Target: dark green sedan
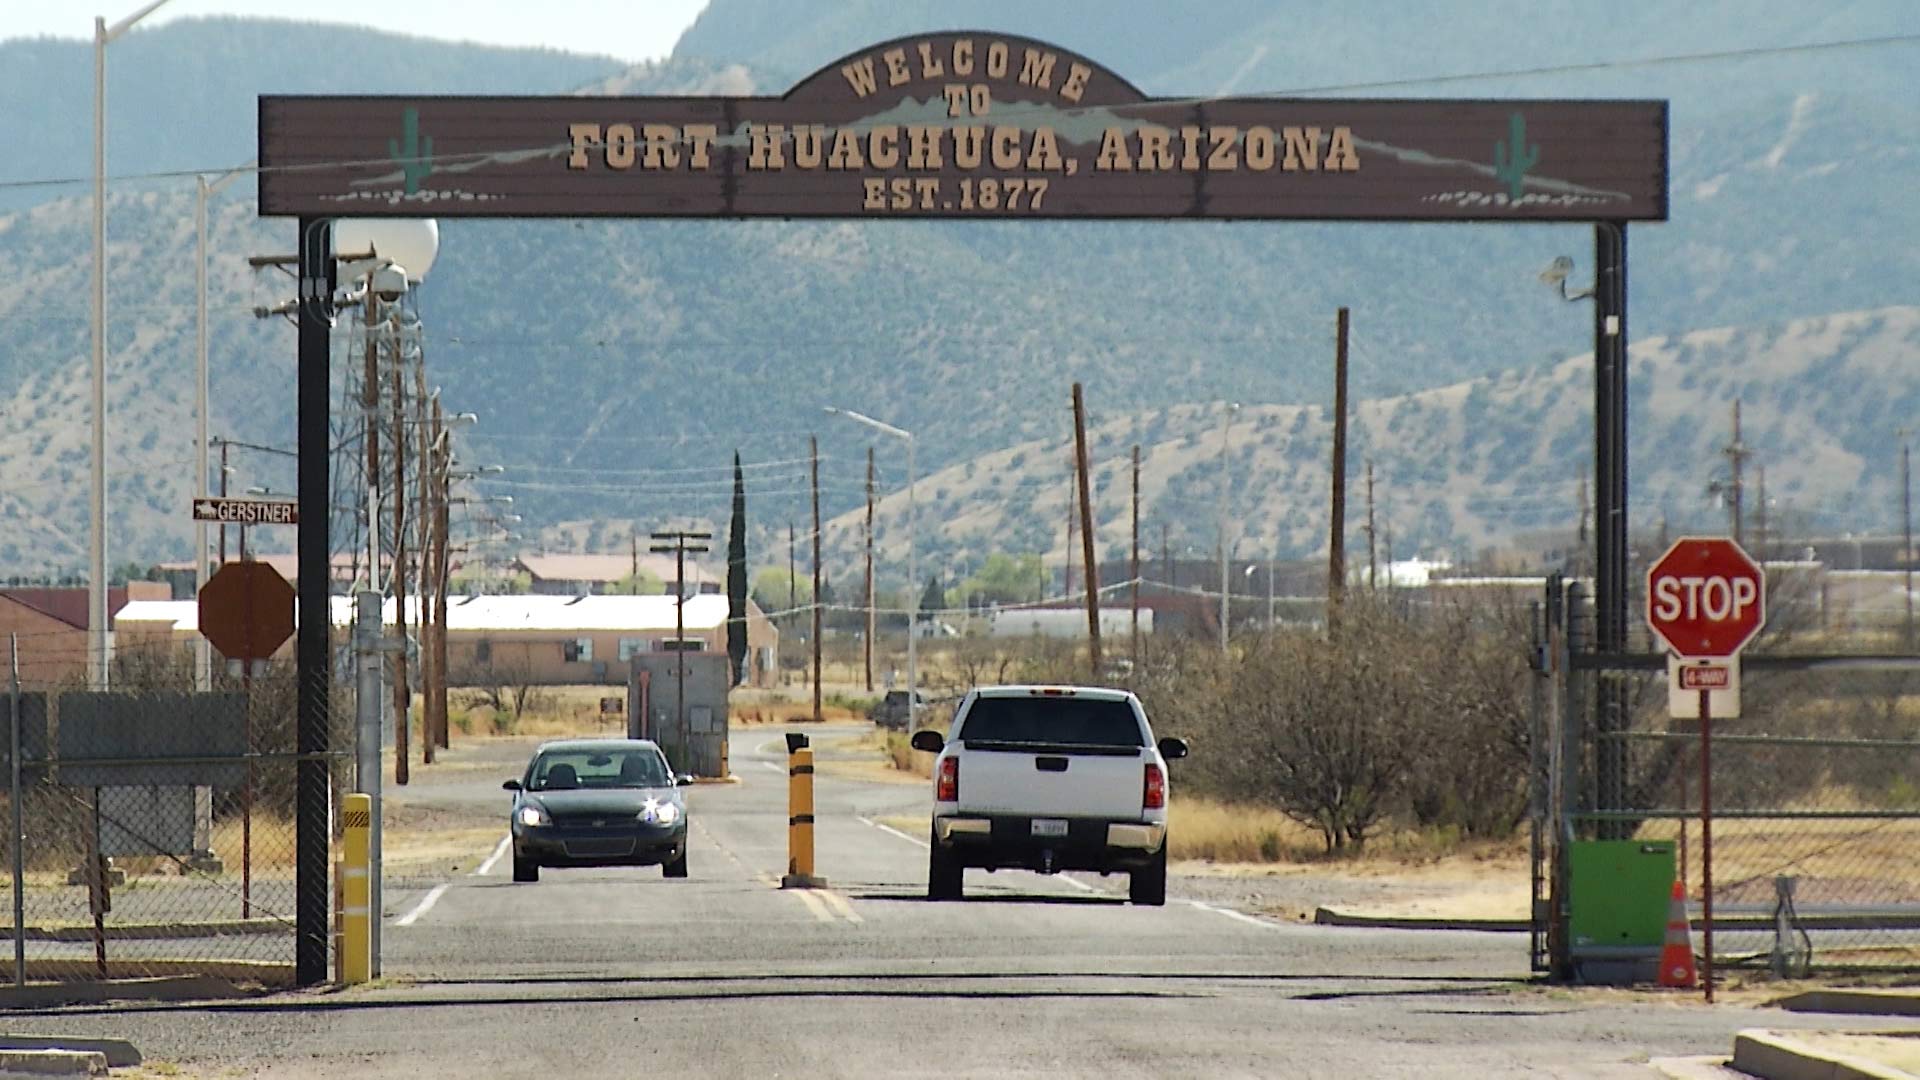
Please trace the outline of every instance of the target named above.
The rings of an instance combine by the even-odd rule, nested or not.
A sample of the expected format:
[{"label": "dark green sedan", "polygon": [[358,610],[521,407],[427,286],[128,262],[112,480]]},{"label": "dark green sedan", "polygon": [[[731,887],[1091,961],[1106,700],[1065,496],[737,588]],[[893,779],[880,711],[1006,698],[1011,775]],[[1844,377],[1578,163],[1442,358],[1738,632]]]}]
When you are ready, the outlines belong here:
[{"label": "dark green sedan", "polygon": [[682,786],[692,777],[675,777],[657,744],[646,740],[598,739],[547,742],[536,750],[522,778],[505,782],[504,788],[514,793],[510,822],[515,882],[537,882],[541,867],[594,867],[662,865],[665,877],[687,876],[687,815]]}]

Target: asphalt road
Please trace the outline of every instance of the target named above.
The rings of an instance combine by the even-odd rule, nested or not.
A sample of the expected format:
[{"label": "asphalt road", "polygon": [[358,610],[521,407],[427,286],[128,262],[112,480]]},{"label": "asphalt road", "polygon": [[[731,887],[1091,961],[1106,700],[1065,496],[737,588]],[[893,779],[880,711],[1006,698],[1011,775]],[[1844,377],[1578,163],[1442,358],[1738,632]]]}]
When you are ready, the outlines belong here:
[{"label": "asphalt road", "polygon": [[[1631,997],[1596,998],[1528,987],[1523,938],[1514,935],[1333,929],[1276,922],[1181,899],[1177,877],[1165,909],[1125,905],[1124,878],[969,872],[967,902],[925,902],[925,851],[921,839],[878,826],[876,818],[926,812],[925,787],[855,780],[826,769],[818,777],[818,869],[831,888],[814,892],[774,887],[785,866],[786,774],[778,729],[753,729],[735,736],[731,762],[742,783],[694,788],[689,879],[666,881],[658,869],[545,871],[540,884],[511,884],[506,860],[477,849],[444,878],[395,882],[388,890],[383,984],[344,992],[305,992],[220,1004],[113,1006],[10,1014],[11,1031],[123,1037],[188,1075],[408,1077],[732,1076],[1469,1077],[1646,1077],[1649,1056],[1725,1052],[1739,1027],[1820,1024],[1820,1019]],[[525,745],[474,745],[398,797],[455,819],[506,813],[500,781],[519,772]],[[814,730],[823,761],[861,727]]]}]

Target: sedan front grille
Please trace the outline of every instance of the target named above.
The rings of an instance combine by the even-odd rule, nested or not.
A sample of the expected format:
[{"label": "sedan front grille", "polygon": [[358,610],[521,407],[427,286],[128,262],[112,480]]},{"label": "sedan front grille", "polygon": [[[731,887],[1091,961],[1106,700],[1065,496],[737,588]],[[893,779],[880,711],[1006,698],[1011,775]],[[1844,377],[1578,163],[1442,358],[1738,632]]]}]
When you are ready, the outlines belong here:
[{"label": "sedan front grille", "polygon": [[564,850],[569,857],[580,858],[620,857],[632,854],[636,841],[631,837],[611,837],[602,839],[564,840]]}]

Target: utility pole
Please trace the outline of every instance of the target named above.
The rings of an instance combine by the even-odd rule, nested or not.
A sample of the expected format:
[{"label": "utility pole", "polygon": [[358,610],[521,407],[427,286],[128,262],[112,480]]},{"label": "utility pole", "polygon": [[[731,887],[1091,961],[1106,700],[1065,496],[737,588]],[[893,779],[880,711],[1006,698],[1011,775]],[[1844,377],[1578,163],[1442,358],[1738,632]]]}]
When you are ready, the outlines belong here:
[{"label": "utility pole", "polygon": [[1900,434],[1902,438],[1901,463],[1903,538],[1902,556],[1905,604],[1904,642],[1907,650],[1912,653],[1915,645],[1915,632],[1913,578],[1914,556],[1912,534],[1909,433],[1906,429],[1901,429]]},{"label": "utility pole", "polygon": [[431,765],[435,762],[439,736],[432,709],[434,673],[430,626],[435,573],[432,558],[436,544],[432,529],[437,516],[432,507],[432,432],[429,428],[424,366],[423,362],[414,364],[414,422],[417,430],[420,461],[417,483],[418,591],[416,626],[421,665],[422,707],[421,739],[424,764]]},{"label": "utility pole", "polygon": [[1368,587],[1370,592],[1377,588],[1377,555],[1373,462],[1368,458],[1366,466],[1367,519],[1366,530],[1368,541]]},{"label": "utility pole", "polygon": [[873,645],[876,628],[873,551],[875,534],[875,449],[869,445],[867,454],[865,564],[866,628],[864,639],[865,686],[868,693],[874,690]]},{"label": "utility pole", "polygon": [[797,537],[794,524],[790,519],[789,526],[789,600],[785,620],[790,630],[793,626],[795,613],[797,608],[797,580],[796,553]]},{"label": "utility pole", "polygon": [[1077,477],[1077,458],[1070,458],[1069,467],[1074,476],[1070,480],[1069,495],[1066,501],[1067,517],[1066,539],[1063,557],[1063,581],[1062,596],[1070,598],[1073,591],[1072,570],[1076,532],[1076,510],[1074,494]]},{"label": "utility pole", "polygon": [[1082,536],[1090,641],[1089,662],[1093,678],[1098,681],[1102,664],[1099,612],[1099,584],[1091,506],[1090,477],[1085,426],[1085,410],[1081,383],[1072,383],[1072,399],[1074,418],[1079,511]]},{"label": "utility pole", "polygon": [[1722,496],[1726,501],[1729,517],[1729,530],[1736,543],[1743,542],[1743,465],[1753,455],[1741,439],[1741,403],[1737,398],[1732,405],[1732,440],[1720,451],[1729,461],[1729,479],[1725,482],[1715,480],[1709,484],[1709,491]]},{"label": "utility pole", "polygon": [[1131,562],[1130,566],[1131,622],[1130,653],[1132,662],[1137,670],[1141,661],[1139,632],[1141,563],[1140,558],[1140,494],[1141,446],[1137,443],[1132,446],[1131,525]]},{"label": "utility pole", "polygon": [[1770,541],[1766,487],[1766,473],[1764,464],[1757,466],[1756,547],[1762,561],[1767,560]]},{"label": "utility pole", "polygon": [[435,494],[435,603],[432,637],[434,679],[431,688],[431,707],[440,747],[450,749],[450,728],[448,710],[448,612],[450,507],[449,472],[451,461],[451,447],[445,444],[447,433],[440,404],[435,401],[433,417],[434,442],[437,452]]},{"label": "utility pole", "polygon": [[404,430],[405,387],[400,356],[396,353],[392,376],[393,397],[392,401],[393,487],[392,492],[394,541],[393,574],[393,592],[395,600],[395,621],[403,645],[393,656],[395,674],[393,690],[396,735],[396,785],[409,783],[409,731],[411,690],[405,641],[407,634],[407,570],[405,465],[407,456]]},{"label": "utility pole", "polygon": [[676,719],[676,734],[684,748],[688,743],[685,697],[685,665],[686,639],[684,627],[685,576],[685,555],[690,552],[698,554],[710,551],[705,543],[693,544],[689,541],[709,541],[712,537],[712,533],[680,531],[657,531],[649,534],[655,543],[650,547],[650,553],[673,553],[676,557],[675,593]]},{"label": "utility pole", "polygon": [[[817,724],[823,720],[822,682],[822,643],[823,623],[822,600],[822,560],[821,553],[822,533],[819,490],[819,461],[817,436],[810,436],[811,479],[813,530],[813,600],[812,608],[813,719]],[[909,641],[916,629],[909,619]],[[914,704],[909,700],[909,716]],[[909,589],[917,584],[909,580]]]},{"label": "utility pole", "polygon": [[1345,468],[1347,424],[1349,309],[1341,306],[1337,315],[1335,390],[1333,434],[1332,487],[1330,523],[1329,578],[1329,625],[1343,600],[1345,583]]}]

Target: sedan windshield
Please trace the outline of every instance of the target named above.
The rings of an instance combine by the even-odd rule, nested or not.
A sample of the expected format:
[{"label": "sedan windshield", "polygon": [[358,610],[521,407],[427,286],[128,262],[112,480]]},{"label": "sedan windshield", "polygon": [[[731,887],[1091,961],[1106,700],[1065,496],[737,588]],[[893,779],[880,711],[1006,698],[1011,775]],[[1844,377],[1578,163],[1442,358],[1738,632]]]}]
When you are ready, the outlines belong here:
[{"label": "sedan windshield", "polygon": [[650,788],[671,786],[666,765],[657,750],[648,747],[628,750],[553,750],[542,753],[530,767],[527,789],[537,791],[619,788]]}]

